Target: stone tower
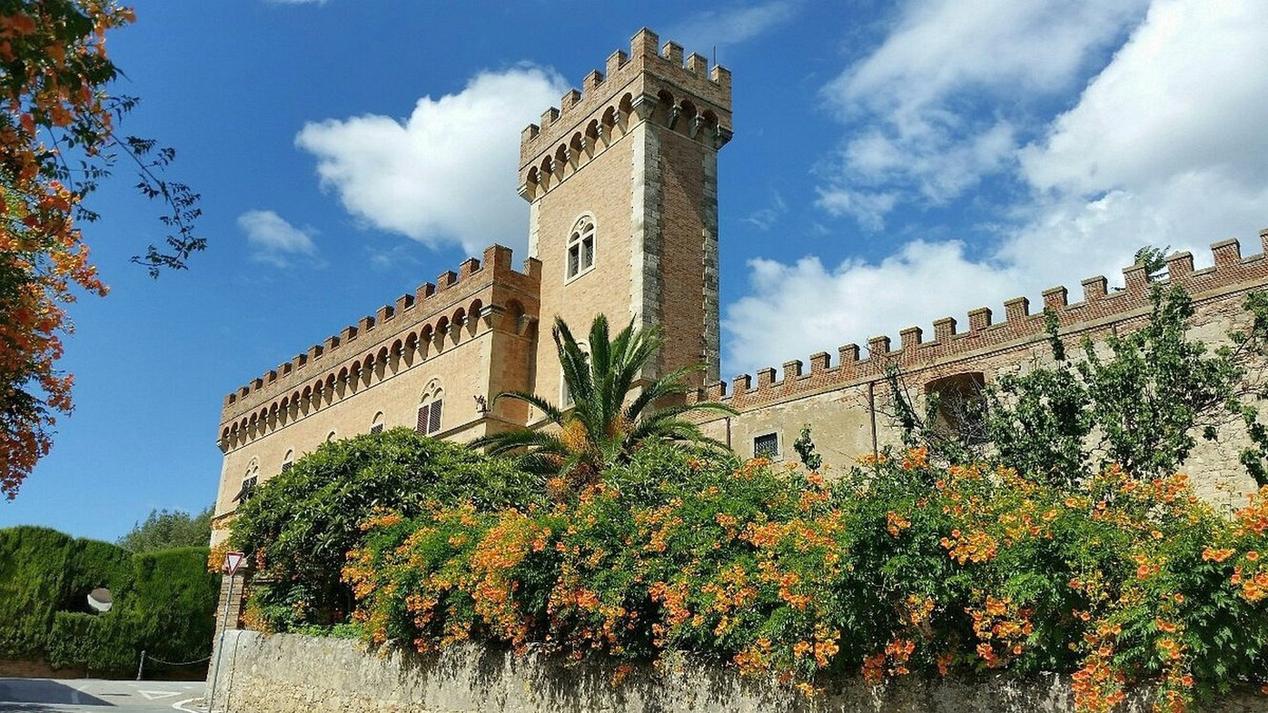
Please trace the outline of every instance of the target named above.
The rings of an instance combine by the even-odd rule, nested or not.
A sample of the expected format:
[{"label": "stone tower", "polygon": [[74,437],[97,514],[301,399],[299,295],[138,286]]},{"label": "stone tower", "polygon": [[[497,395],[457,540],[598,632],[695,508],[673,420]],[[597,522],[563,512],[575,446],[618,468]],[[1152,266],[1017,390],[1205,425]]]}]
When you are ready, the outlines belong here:
[{"label": "stone tower", "polygon": [[543,328],[537,350],[534,391],[552,400],[564,400],[560,367],[547,330],[556,315],[565,319],[582,340],[594,316],[602,312],[617,329],[633,318],[637,326],[662,325],[667,340],[656,368],[658,373],[701,362],[707,366],[694,383],[716,381],[719,365],[717,152],[731,137],[731,72],[694,53],[684,59],[682,46],[668,41],[660,48],[657,35],[644,28],[632,38],[630,55],[618,50],[607,59],[606,74],[595,69],[585,77],[581,91],[573,89],[522,134],[519,175],[520,193],[530,204],[529,256],[541,261],[540,311]]}]

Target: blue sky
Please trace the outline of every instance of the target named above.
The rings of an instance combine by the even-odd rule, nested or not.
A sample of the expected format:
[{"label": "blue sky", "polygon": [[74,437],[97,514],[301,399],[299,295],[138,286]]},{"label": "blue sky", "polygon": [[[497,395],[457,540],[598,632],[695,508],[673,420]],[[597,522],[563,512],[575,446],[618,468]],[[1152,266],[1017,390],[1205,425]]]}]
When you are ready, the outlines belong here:
[{"label": "blue sky", "polygon": [[518,131],[645,25],[723,63],[734,71],[735,138],[719,158],[725,376],[936,320],[1040,290],[1104,273],[1115,283],[1136,248],[1146,244],[1194,250],[1198,266],[1209,264],[1208,243],[1240,236],[1245,254],[1258,252],[1256,231],[1268,222],[1268,74],[1259,70],[1268,40],[1268,4],[1209,0],[827,2],[768,1],[700,9],[680,3],[412,3],[369,0],[192,2],[148,0],[136,4],[139,23],[112,36],[112,54],[128,75],[118,90],[144,99],[124,128],[178,148],[177,175],[202,192],[209,249],[184,272],[152,281],[127,259],[161,235],[153,207],[134,195],[125,173],[93,199],[107,218],[85,230],[112,294],[78,302],[63,367],[76,374],[76,412],[60,422],[54,448],[12,502],[0,504],[0,525],[40,523],[85,536],[114,539],[154,508],[201,509],[213,500],[220,462],[214,433],[223,394],[495,241],[524,248],[527,211],[514,191]]}]

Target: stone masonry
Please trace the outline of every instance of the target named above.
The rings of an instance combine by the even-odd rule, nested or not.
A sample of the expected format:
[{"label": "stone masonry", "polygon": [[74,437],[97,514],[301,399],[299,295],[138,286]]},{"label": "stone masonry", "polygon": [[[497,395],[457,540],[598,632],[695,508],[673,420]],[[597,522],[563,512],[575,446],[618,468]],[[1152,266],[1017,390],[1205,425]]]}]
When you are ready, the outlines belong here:
[{"label": "stone masonry", "polygon": [[[1066,678],[1044,673],[1027,680],[987,675],[975,681],[906,679],[886,689],[870,687],[856,678],[830,683],[824,699],[812,702],[797,693],[759,680],[742,678],[733,670],[686,660],[659,669],[641,665],[621,677],[616,662],[592,661],[573,663],[535,653],[518,657],[504,650],[472,644],[454,645],[438,656],[422,656],[408,652],[365,652],[357,641],[233,631],[227,633],[219,668],[210,671],[217,683],[212,709],[236,713],[593,713],[619,711],[630,713],[685,713],[693,711],[804,713],[1062,713],[1073,710],[1073,696]],[[1262,713],[1268,710],[1268,700],[1250,691],[1230,696],[1210,713]],[[1149,690],[1134,693],[1122,713],[1149,711]]]}]

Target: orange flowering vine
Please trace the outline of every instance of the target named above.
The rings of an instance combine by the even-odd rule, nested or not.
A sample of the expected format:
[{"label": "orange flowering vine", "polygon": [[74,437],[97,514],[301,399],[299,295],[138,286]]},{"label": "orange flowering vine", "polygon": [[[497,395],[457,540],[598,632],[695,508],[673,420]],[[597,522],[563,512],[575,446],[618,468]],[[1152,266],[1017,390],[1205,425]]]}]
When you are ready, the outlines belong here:
[{"label": "orange flowering vine", "polygon": [[121,153],[135,159],[143,195],[164,201],[172,211],[163,221],[172,231],[163,250],[150,246],[146,255],[133,259],[156,274],[160,267],[182,268],[186,258],[206,244],[193,234],[193,222],[200,214],[197,195],[184,185],[164,181],[155,175],[173,160],[174,152],[145,139],[116,137],[113,124],[136,104],[135,98],[111,96],[104,88],[119,74],[106,52],[106,33],[135,20],[132,11],[109,0],[67,0],[60,2],[13,0],[0,9],[0,193],[0,493],[12,500],[38,460],[49,452],[56,415],[71,412],[73,376],[56,369],[63,352],[61,336],[72,331],[64,307],[76,300],[76,290],[103,296],[107,291],[92,263],[78,223],[99,217],[82,203]]}]

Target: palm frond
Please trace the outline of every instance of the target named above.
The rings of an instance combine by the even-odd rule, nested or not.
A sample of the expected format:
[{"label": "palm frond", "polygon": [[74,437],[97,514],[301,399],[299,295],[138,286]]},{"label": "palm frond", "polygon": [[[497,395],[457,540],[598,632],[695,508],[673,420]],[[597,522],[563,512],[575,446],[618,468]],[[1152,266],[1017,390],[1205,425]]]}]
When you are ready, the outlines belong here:
[{"label": "palm frond", "polygon": [[542,397],[530,392],[512,390],[501,392],[494,397],[493,404],[504,398],[526,403],[540,410],[553,422],[559,425],[563,425],[563,413],[561,409]]},{"label": "palm frond", "polygon": [[475,448],[483,448],[492,455],[499,455],[523,448],[533,448],[532,452],[566,454],[570,452],[566,445],[556,436],[539,430],[522,429],[495,434],[491,434],[474,439],[469,445]]}]

